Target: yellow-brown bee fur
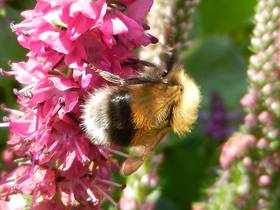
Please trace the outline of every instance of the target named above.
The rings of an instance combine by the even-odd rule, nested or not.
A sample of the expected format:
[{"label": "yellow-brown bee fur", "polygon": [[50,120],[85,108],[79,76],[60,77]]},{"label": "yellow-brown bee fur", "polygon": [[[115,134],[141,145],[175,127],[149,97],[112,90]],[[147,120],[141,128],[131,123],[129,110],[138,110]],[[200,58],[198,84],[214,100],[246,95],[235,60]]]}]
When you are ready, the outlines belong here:
[{"label": "yellow-brown bee fur", "polygon": [[107,80],[116,83],[118,86],[111,86],[95,91],[84,106],[83,116],[84,126],[88,135],[94,143],[103,144],[112,144],[122,146],[131,146],[137,149],[137,155],[126,160],[123,165],[123,171],[125,175],[128,175],[137,169],[160,141],[170,128],[176,133],[180,135],[190,131],[192,125],[196,119],[200,100],[200,93],[199,89],[193,80],[186,74],[182,68],[173,68],[166,76],[162,76],[157,72],[154,77],[149,72],[149,76],[145,78],[145,72],[138,77],[132,79],[124,80],[115,75],[103,71],[99,74]]}]

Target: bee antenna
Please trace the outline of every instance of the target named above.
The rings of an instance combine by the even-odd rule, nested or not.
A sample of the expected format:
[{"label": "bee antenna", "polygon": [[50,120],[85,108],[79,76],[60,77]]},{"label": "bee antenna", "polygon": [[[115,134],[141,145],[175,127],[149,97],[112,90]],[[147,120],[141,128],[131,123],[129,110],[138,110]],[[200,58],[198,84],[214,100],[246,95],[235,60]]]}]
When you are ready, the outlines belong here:
[{"label": "bee antenna", "polygon": [[95,187],[104,197],[105,198],[111,203],[114,207],[119,208],[119,204],[115,201],[114,201],[112,197],[101,188],[97,185],[92,186]]}]

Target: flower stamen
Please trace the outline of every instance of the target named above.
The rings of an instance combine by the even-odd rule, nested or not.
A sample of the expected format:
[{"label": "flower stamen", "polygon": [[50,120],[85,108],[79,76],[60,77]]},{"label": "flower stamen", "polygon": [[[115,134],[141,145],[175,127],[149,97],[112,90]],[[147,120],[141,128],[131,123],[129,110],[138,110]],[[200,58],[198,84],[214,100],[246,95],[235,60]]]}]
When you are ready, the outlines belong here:
[{"label": "flower stamen", "polygon": [[124,184],[120,184],[109,180],[98,178],[95,179],[95,180],[100,182],[106,184],[116,187],[123,189],[127,186]]},{"label": "flower stamen", "polygon": [[10,123],[6,122],[8,123],[0,123],[0,128],[5,128],[10,126]]},{"label": "flower stamen", "polygon": [[82,150],[77,141],[74,141],[76,147],[79,155],[81,158],[83,163],[91,162],[90,161],[90,160],[87,156],[83,154]]},{"label": "flower stamen", "polygon": [[24,113],[18,110],[12,109],[7,107],[3,104],[0,105],[0,110],[2,110],[6,112],[8,112],[12,114],[14,114],[20,116],[24,116]]},{"label": "flower stamen", "polygon": [[117,205],[119,204],[115,202],[111,196],[104,191],[99,187],[97,185],[93,185],[93,187],[95,187],[108,201],[112,203],[112,205],[114,205],[117,209],[119,205]]},{"label": "flower stamen", "polygon": [[90,188],[86,186],[85,185],[84,183],[80,182],[80,183],[82,186],[84,188],[91,199],[91,202],[95,204],[96,203],[99,201],[97,199]]}]

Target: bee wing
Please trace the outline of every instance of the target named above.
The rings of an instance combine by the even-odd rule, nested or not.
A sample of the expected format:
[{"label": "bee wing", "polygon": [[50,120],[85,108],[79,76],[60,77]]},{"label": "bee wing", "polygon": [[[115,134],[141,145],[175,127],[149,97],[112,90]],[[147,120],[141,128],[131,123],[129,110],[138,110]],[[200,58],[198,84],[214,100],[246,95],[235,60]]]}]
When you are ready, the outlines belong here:
[{"label": "bee wing", "polygon": [[139,132],[136,136],[135,142],[137,142],[133,149],[137,154],[137,156],[133,156],[128,158],[123,162],[122,166],[121,171],[125,176],[129,176],[130,175],[137,170],[150,155],[158,144],[166,135],[169,129],[168,127],[159,130],[155,130],[143,133],[140,130]]},{"label": "bee wing", "polygon": [[144,68],[145,66],[149,67],[158,68],[158,66],[153,63],[149,62],[150,61],[141,60],[134,58],[128,58],[127,60],[121,63],[121,64],[126,66],[127,65],[140,68]]}]

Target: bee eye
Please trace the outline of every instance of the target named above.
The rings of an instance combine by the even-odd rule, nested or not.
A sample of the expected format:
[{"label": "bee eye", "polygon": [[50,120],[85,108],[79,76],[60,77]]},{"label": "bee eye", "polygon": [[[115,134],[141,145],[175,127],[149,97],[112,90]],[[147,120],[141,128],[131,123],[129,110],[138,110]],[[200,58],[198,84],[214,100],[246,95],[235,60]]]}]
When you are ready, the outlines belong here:
[{"label": "bee eye", "polygon": [[180,87],[180,92],[183,92],[184,89],[182,85],[180,85],[179,89]]},{"label": "bee eye", "polygon": [[162,76],[162,77],[166,77],[168,73],[169,72],[165,69],[164,71],[163,69]]}]

